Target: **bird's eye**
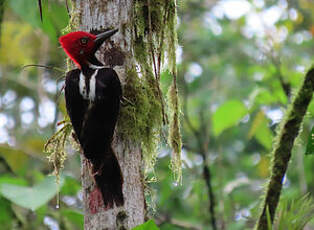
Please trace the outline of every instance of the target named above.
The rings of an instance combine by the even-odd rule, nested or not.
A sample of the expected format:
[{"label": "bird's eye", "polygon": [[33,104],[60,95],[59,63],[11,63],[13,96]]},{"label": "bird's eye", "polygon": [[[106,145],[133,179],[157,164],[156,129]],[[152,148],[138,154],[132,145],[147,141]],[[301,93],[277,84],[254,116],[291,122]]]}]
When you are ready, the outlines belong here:
[{"label": "bird's eye", "polygon": [[88,37],[84,37],[80,39],[80,41],[82,45],[86,45],[88,42]]}]

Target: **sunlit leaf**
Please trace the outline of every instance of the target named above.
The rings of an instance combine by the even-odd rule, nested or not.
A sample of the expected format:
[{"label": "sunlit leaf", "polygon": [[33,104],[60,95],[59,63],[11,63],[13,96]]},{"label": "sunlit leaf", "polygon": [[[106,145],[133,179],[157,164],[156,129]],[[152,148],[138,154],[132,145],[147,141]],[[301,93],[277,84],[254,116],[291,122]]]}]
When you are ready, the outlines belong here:
[{"label": "sunlit leaf", "polygon": [[257,141],[261,144],[268,150],[270,150],[271,149],[274,136],[268,125],[267,120],[266,118],[265,118],[259,127],[256,133],[255,132],[255,137]]},{"label": "sunlit leaf", "polygon": [[0,187],[2,183],[3,184],[8,184],[23,185],[27,185],[27,181],[24,179],[20,177],[13,177],[9,175],[2,175],[0,178]]},{"label": "sunlit leaf", "polygon": [[212,119],[213,127],[213,132],[215,136],[217,136],[221,134],[224,130],[231,127],[235,125],[244,117],[247,112],[247,108],[245,106],[241,101],[237,100],[229,100],[219,107],[213,115]]},{"label": "sunlit leaf", "polygon": [[269,92],[270,91],[264,88],[259,88],[258,94],[256,95],[255,99],[255,103],[259,104],[266,105],[276,102],[276,97]]},{"label": "sunlit leaf", "polygon": [[[18,205],[28,209],[35,210],[46,203],[55,196],[58,190],[55,180],[55,177],[50,176],[45,178],[42,182],[31,187],[22,186],[9,184],[2,184],[0,187],[0,193],[6,198],[12,202]],[[63,183],[63,179],[61,179],[59,187],[62,187]]]},{"label": "sunlit leaf", "polygon": [[248,137],[249,139],[253,137],[254,136],[256,140],[268,150],[270,150],[272,146],[273,136],[273,134],[269,127],[268,122],[268,120],[265,115],[263,111],[262,110],[258,112],[253,121],[249,132],[248,135]]},{"label": "sunlit leaf", "polygon": [[153,220],[150,220],[146,222],[145,223],[134,228],[132,229],[135,230],[159,230],[159,229]]},{"label": "sunlit leaf", "polygon": [[258,112],[253,121],[250,129],[248,134],[248,138],[251,139],[256,133],[258,129],[263,122],[265,118],[265,115],[263,111],[262,110]]}]

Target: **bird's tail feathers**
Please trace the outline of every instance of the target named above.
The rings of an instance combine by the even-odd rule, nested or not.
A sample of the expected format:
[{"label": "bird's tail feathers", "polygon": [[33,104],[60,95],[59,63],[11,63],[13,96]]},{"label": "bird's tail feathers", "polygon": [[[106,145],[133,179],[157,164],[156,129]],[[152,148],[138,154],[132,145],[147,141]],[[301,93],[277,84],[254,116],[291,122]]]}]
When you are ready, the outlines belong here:
[{"label": "bird's tail feathers", "polygon": [[93,173],[96,184],[100,191],[102,195],[103,200],[105,208],[113,208],[114,203],[118,206],[123,206],[124,200],[122,190],[123,179],[121,170],[117,159],[111,147],[107,153],[106,152],[105,158],[95,160],[91,160],[93,167]]}]

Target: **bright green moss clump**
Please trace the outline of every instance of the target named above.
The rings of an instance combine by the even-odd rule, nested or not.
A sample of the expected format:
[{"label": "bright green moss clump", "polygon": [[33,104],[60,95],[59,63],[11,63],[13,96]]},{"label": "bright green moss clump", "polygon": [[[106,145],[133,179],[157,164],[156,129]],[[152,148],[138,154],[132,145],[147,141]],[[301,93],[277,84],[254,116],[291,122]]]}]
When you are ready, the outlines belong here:
[{"label": "bright green moss clump", "polygon": [[161,125],[161,111],[160,104],[154,93],[154,90],[146,78],[142,79],[139,76],[134,70],[128,70],[126,77],[126,84],[124,88],[124,97],[125,99],[121,108],[120,115],[118,122],[118,130],[122,138],[127,138],[132,141],[140,143],[142,148],[145,165],[146,170],[153,168],[156,158],[156,149],[159,138],[158,134],[160,133]]}]

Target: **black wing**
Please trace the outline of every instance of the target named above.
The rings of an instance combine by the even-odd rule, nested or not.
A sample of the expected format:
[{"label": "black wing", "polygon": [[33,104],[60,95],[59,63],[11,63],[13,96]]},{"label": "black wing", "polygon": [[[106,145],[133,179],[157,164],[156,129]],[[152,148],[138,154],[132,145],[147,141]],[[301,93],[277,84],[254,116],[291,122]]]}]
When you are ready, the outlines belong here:
[{"label": "black wing", "polygon": [[65,95],[66,105],[67,111],[72,123],[72,125],[77,136],[80,140],[80,136],[83,122],[84,116],[87,110],[88,104],[86,100],[84,100],[79,91],[79,81],[80,71],[79,69],[76,69],[69,71],[66,76],[65,89]]}]

